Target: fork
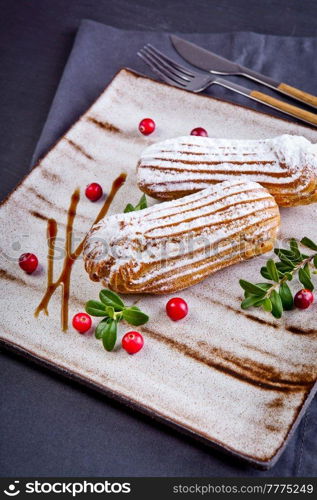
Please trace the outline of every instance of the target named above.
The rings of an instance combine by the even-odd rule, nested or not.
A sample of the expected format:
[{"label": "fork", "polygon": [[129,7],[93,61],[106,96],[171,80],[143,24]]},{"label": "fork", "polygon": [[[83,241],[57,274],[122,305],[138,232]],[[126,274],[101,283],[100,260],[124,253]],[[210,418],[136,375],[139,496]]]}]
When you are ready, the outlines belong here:
[{"label": "fork", "polygon": [[189,69],[177,63],[166,56],[150,44],[148,44],[136,54],[146,62],[156,74],[168,84],[190,91],[197,93],[202,92],[213,84],[221,86],[254,100],[298,119],[311,125],[317,126],[317,114],[305,110],[277,99],[271,96],[256,90],[252,90],[221,78],[208,75],[206,76]]}]

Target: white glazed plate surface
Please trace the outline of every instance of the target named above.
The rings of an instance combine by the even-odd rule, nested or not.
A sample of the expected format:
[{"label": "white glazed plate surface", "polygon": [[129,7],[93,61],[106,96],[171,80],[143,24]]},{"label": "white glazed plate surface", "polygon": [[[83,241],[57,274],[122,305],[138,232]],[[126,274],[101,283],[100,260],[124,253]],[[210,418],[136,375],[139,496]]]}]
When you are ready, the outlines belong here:
[{"label": "white glazed plate surface", "polygon": [[[2,237],[0,242],[1,256],[1,338],[4,343],[54,368],[163,420],[209,443],[266,468],[275,463],[316,388],[316,358],[317,350],[316,305],[305,311],[290,311],[280,321],[257,309],[240,310],[241,290],[238,283],[239,277],[255,282],[259,276],[259,269],[268,256],[259,257],[219,272],[197,285],[182,292],[181,296],[189,303],[190,313],[184,320],[174,323],[165,314],[166,296],[125,297],[128,303],[139,299],[138,305],[150,315],[150,321],[139,329],[145,337],[145,346],[136,356],[129,356],[122,348],[108,354],[93,335],[79,335],[70,327],[67,333],[62,333],[60,324],[61,290],[57,290],[49,305],[49,316],[42,314],[36,319],[33,314],[46,289],[47,247],[46,232],[47,218],[55,218],[58,224],[57,247],[63,248],[68,205],[74,189],[79,186],[81,195],[74,227],[74,238],[78,241],[84,237],[101,206],[101,202],[91,203],[84,195],[84,187],[91,182],[99,182],[108,193],[113,181],[122,171],[127,173],[127,180],[114,199],[109,213],[121,212],[129,201],[135,205],[141,195],[136,185],[136,165],[141,151],[152,142],[188,134],[193,127],[201,126],[207,129],[210,137],[257,139],[274,137],[283,133],[301,135],[317,143],[317,133],[310,128],[208,97],[190,93],[159,83],[122,69],[94,104],[38,164],[1,206]],[[310,236],[313,240],[316,233],[317,205],[281,210],[282,220],[281,238]],[[81,258],[75,262],[71,278],[70,317],[84,308],[85,300],[98,298],[100,284],[89,281]],[[35,251],[42,267],[33,275],[27,275],[16,265],[19,254],[28,251]],[[141,136],[137,129],[139,121],[145,117],[152,117],[158,125],[155,133],[149,137]],[[62,264],[61,251],[56,251],[54,275],[56,279]],[[121,324],[119,340],[128,327]]]}]

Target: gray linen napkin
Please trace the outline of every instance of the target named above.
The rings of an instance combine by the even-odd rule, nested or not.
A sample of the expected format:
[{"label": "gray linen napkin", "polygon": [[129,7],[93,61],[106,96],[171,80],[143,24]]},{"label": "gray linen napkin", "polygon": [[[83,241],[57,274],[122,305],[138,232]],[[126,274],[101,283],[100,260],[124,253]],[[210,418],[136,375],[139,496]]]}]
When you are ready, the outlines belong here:
[{"label": "gray linen napkin", "polygon": [[[82,20],[73,48],[65,69],[40,138],[35,150],[32,162],[34,164],[47,150],[92,103],[120,68],[128,67],[150,76],[155,76],[147,66],[135,54],[145,43],[151,43],[182,64],[185,63],[176,53],[171,45],[167,33],[130,31],[121,30],[89,20]],[[317,53],[317,38],[282,37],[252,33],[239,32],[224,34],[182,34],[183,37],[253,69],[317,95],[317,65],[313,63]],[[276,466],[268,472],[259,471],[216,452],[210,451],[210,461],[201,464],[202,476],[317,476],[317,398],[315,398]],[[272,110],[224,89],[213,87],[206,93],[274,114]],[[232,80],[254,89],[255,84],[245,79],[232,77]],[[183,457],[173,448],[166,453],[175,454],[175,459],[189,461],[191,456]],[[197,471],[197,455],[193,454],[195,465]],[[158,463],[164,458],[158,456]]]}]

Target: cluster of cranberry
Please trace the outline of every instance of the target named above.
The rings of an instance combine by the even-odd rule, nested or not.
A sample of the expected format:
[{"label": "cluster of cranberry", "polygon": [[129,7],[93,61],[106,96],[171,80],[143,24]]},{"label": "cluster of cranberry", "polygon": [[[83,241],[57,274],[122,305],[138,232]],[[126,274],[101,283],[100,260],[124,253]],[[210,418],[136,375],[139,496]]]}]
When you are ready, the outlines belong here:
[{"label": "cluster of cranberry", "polygon": [[[166,305],[166,313],[174,322],[184,318],[188,313],[188,304],[181,298],[177,297],[169,300]],[[134,354],[141,350],[144,344],[143,336],[138,331],[129,331],[122,337],[122,347],[130,354]],[[80,333],[83,334],[89,331],[92,326],[92,320],[91,316],[84,312],[80,312],[74,315],[72,322],[73,327]],[[38,259],[33,253],[25,253],[20,256],[19,261],[19,265],[26,273],[30,274],[34,272],[38,266]]]},{"label": "cluster of cranberry", "polygon": [[[149,135],[153,133],[156,127],[156,125],[153,119],[149,118],[145,118],[140,121],[139,126],[139,131],[144,135]],[[208,137],[208,133],[205,129],[201,127],[197,127],[192,130],[190,134],[191,135],[199,136]]]},{"label": "cluster of cranberry", "polygon": [[[184,318],[188,313],[188,304],[181,298],[177,297],[169,300],[166,305],[166,313],[174,322]],[[128,331],[123,337],[121,343],[124,350],[130,354],[134,354],[140,351],[144,344],[143,336],[138,331]],[[79,312],[73,317],[72,324],[77,331],[82,334],[87,332],[92,327],[92,319],[86,312]]]}]

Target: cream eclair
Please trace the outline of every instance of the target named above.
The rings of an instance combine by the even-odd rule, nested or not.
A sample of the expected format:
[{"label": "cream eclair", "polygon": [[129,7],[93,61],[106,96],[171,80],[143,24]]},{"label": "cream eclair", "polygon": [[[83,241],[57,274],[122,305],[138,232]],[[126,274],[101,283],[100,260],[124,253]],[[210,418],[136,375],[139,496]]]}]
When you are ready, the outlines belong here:
[{"label": "cream eclair", "polygon": [[137,180],[139,188],[147,194],[157,199],[164,200],[175,199],[204,189],[211,185],[221,182],[240,178],[246,181],[256,181],[266,188],[275,198],[278,205],[286,207],[309,204],[317,201],[317,144],[311,144],[306,138],[299,136],[283,135],[272,139],[260,140],[243,140],[217,139],[195,136],[188,136],[171,139],[151,145],[143,151],[138,165]]},{"label": "cream eclair", "polygon": [[107,216],[91,228],[86,239],[84,250],[85,268],[92,280],[101,281],[103,285],[119,293],[147,293],[156,294],[173,293],[199,282],[215,271],[251,257],[271,250],[280,224],[279,210],[275,200],[265,188],[254,182],[238,179],[217,184],[199,192],[176,200],[166,202],[138,211]]}]

